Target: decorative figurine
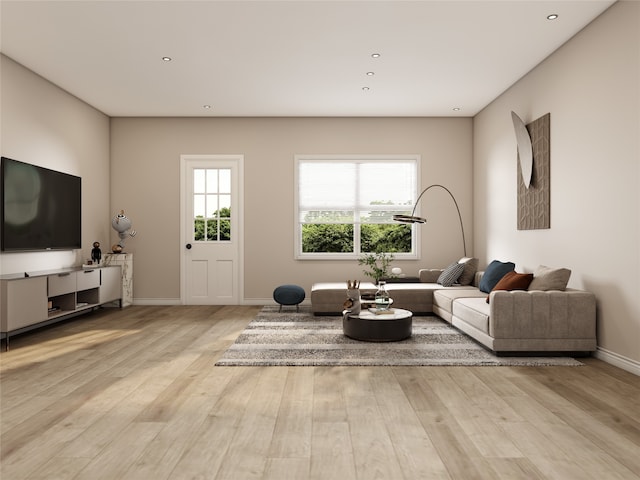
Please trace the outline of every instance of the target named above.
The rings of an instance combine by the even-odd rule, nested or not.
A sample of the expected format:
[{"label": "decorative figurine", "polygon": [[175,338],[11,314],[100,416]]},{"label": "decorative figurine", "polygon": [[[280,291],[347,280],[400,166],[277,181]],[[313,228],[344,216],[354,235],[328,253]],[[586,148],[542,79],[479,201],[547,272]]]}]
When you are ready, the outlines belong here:
[{"label": "decorative figurine", "polygon": [[359,314],[361,310],[360,289],[359,291],[360,282],[356,280],[353,281],[347,280],[347,298],[343,304],[346,312],[353,314]]},{"label": "decorative figurine", "polygon": [[96,242],[93,243],[93,248],[91,252],[91,257],[92,261],[96,264],[100,264],[102,253],[101,255],[100,243],[96,241]]},{"label": "decorative figurine", "polygon": [[134,230],[131,230],[131,220],[124,214],[124,210],[121,210],[120,213],[113,217],[112,222],[112,226],[118,233],[120,241],[112,246],[112,251],[115,253],[122,253],[124,249],[125,242],[126,236],[134,237],[138,233]]}]

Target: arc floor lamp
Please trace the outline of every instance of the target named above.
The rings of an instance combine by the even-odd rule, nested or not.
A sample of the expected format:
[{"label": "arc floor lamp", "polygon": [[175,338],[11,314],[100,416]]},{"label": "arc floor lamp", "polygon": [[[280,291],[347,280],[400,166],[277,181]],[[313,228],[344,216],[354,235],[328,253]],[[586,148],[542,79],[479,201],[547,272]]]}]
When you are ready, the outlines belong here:
[{"label": "arc floor lamp", "polygon": [[424,189],[417,198],[413,209],[411,215],[407,215],[397,214],[393,216],[393,220],[404,223],[418,223],[422,224],[427,222],[426,218],[415,216],[415,211],[423,195],[429,190],[436,187],[441,188],[447,192],[453,201],[457,210],[462,235],[464,255],[467,256],[465,235],[463,223],[460,210],[457,202],[451,191],[445,186],[438,184],[432,184]]}]

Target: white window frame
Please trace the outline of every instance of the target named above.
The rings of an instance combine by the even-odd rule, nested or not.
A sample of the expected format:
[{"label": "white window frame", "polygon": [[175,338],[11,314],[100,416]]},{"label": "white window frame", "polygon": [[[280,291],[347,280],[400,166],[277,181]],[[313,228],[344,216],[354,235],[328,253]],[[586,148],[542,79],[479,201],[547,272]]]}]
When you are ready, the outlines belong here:
[{"label": "white window frame", "polygon": [[[393,161],[404,162],[410,161],[415,162],[416,170],[415,184],[411,192],[408,192],[412,204],[406,206],[406,210],[410,212],[414,206],[420,186],[421,172],[420,173],[421,159],[420,154],[404,155],[319,155],[299,154],[294,156],[295,167],[294,184],[294,258],[298,260],[347,260],[352,261],[361,257],[359,241],[359,235],[356,235],[354,248],[357,252],[341,253],[315,253],[302,252],[302,237],[300,217],[299,178],[300,174],[300,164],[304,162],[324,162],[331,161],[358,162],[362,163],[379,161],[388,163]],[[410,260],[420,259],[420,229],[412,224],[412,252],[403,253],[393,252],[395,259]],[[418,209],[415,214],[419,214]]]}]

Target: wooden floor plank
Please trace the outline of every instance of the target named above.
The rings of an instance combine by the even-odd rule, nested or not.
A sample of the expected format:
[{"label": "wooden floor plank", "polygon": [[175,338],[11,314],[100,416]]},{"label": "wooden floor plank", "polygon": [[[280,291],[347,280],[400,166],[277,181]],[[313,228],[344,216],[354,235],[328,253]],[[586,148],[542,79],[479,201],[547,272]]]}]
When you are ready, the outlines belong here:
[{"label": "wooden floor plank", "polygon": [[212,405],[218,401],[218,397],[199,394],[194,394],[192,388],[180,408],[180,414],[175,415],[167,421],[153,440],[149,442],[136,460],[120,478],[120,480],[130,480],[147,479],[159,480],[169,478],[174,469],[184,454],[191,446],[193,442],[193,434],[202,429]]},{"label": "wooden floor plank", "polygon": [[312,402],[313,402],[313,409],[312,414],[314,422],[319,422],[338,423],[347,421],[347,415],[346,406],[341,386],[344,369],[343,367],[327,367],[314,369],[314,382]]},{"label": "wooden floor plank", "polygon": [[452,480],[463,480],[468,479],[489,480],[497,478],[497,474],[475,448],[470,441],[464,441],[464,437],[461,435],[459,427],[454,423],[444,423],[430,424],[428,418],[423,420],[422,425],[428,433],[436,449]]},{"label": "wooden floor plank", "polygon": [[267,463],[262,480],[297,480],[307,478],[309,477],[310,462],[310,458],[276,458],[270,457],[267,461]]},{"label": "wooden floor plank", "polygon": [[68,396],[53,403],[49,407],[35,415],[26,418],[20,423],[2,433],[2,437],[11,439],[9,445],[4,444],[0,455],[0,462],[10,462],[10,458],[15,452],[40,436],[44,430],[45,431],[56,426],[79,407],[89,401],[94,396],[116,381],[114,377],[97,378],[85,385],[75,390]]},{"label": "wooden floor plank", "polygon": [[137,422],[129,425],[121,432],[117,439],[110,448],[105,448],[84,468],[75,477],[76,480],[109,480],[120,478],[137,459],[148,443],[154,439],[162,427],[160,423],[153,423],[147,422],[143,423]]},{"label": "wooden floor plank", "polygon": [[[528,392],[531,399],[539,405],[537,413],[531,416],[531,421],[535,421],[539,425],[549,424],[542,419],[547,418],[551,415],[558,420],[554,422],[570,426],[573,430],[605,452],[632,472],[640,472],[640,442],[637,438],[629,437],[626,433],[629,428],[633,431],[633,425],[626,425],[622,422],[618,423],[610,419],[610,406],[602,406],[603,411],[593,411],[592,405],[587,409],[576,408],[575,404],[563,395],[567,393],[561,382],[551,382],[548,377],[541,377],[537,382],[523,381],[519,384],[522,389]],[[544,384],[548,388],[540,388],[540,383]],[[598,391],[593,389],[593,394],[597,395]],[[569,447],[575,447],[573,441]],[[615,408],[615,401],[611,408]]]},{"label": "wooden floor plank", "polygon": [[71,480],[77,478],[81,471],[88,465],[91,460],[86,458],[73,458],[53,457],[50,461],[44,464],[41,468],[29,475],[29,480]]},{"label": "wooden floor plank", "polygon": [[544,480],[547,478],[535,465],[530,459],[521,457],[519,458],[489,458],[488,461],[492,468],[497,474],[499,479],[504,480]]},{"label": "wooden floor plank", "polygon": [[[229,452],[230,443],[244,414],[249,399],[256,387],[262,370],[245,367],[239,367],[232,370],[232,375],[217,400],[208,411],[207,415],[199,428],[192,431],[189,436],[189,442],[168,478],[175,479],[215,478],[225,458]],[[130,475],[135,478],[135,470]],[[230,369],[225,367],[225,372]]]},{"label": "wooden floor plank", "polygon": [[[4,479],[7,478],[18,480],[23,479],[27,479],[39,472],[48,463],[54,461],[58,453],[72,440],[82,433],[82,430],[71,428],[67,428],[60,424],[43,431],[42,434],[15,451],[0,463],[0,478]],[[2,441],[2,446],[8,444],[7,438],[3,436]]]},{"label": "wooden floor plank", "polygon": [[285,387],[283,393],[279,411],[276,420],[275,429],[268,453],[269,457],[282,458],[304,458],[309,459],[311,454],[311,446],[313,410],[313,396],[314,376],[298,368],[289,368]]},{"label": "wooden floor plank", "polygon": [[240,419],[233,435],[230,439],[229,449],[216,476],[216,480],[257,479],[262,478],[266,468],[266,462],[273,439],[275,427],[282,401],[282,396],[287,379],[288,369],[277,367],[258,367],[261,373],[255,390],[248,400],[244,413]]},{"label": "wooden floor plank", "polygon": [[312,438],[312,450],[309,477],[299,477],[300,479],[309,478],[313,480],[333,479],[348,480],[357,480],[356,467],[350,433],[349,423],[345,422],[314,422]]},{"label": "wooden floor plank", "polygon": [[381,414],[384,419],[397,458],[405,478],[419,478],[423,476],[430,479],[449,479],[450,477],[447,470],[430,438],[421,424],[393,370],[389,368],[376,370],[376,375],[372,380],[374,387],[374,392]]},{"label": "wooden floor plank", "polygon": [[623,435],[635,443],[640,444],[640,408],[626,401],[627,396],[623,394],[621,402],[611,401],[615,398],[612,391],[606,388],[598,395],[593,395],[593,385],[584,386],[584,383],[575,379],[571,372],[563,372],[562,381],[551,381],[547,379],[540,382],[579,409],[590,413],[612,428],[616,429]]},{"label": "wooden floor plank", "polygon": [[420,480],[425,479],[606,479],[640,480],[640,378],[596,359],[587,358],[583,367],[214,367],[216,361],[260,310],[259,306],[135,306],[122,309],[102,309],[89,315],[13,338],[11,350],[0,354],[0,477],[14,480],[108,478],[132,480],[219,479],[367,479]]},{"label": "wooden floor plank", "polygon": [[394,478],[402,478],[403,474],[383,415],[375,395],[375,378],[378,369],[383,367],[357,369],[358,376],[347,386],[345,395],[347,407],[347,413],[351,437],[351,443],[358,477],[375,479]]}]

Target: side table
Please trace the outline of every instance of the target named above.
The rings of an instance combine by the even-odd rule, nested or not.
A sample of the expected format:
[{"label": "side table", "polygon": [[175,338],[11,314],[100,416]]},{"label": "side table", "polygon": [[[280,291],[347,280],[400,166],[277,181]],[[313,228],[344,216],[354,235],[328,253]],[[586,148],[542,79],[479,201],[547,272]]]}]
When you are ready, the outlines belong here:
[{"label": "side table", "polygon": [[103,255],[103,265],[117,265],[121,266],[122,286],[122,295],[121,306],[124,307],[132,305],[133,301],[133,254],[129,253],[107,253]]}]

